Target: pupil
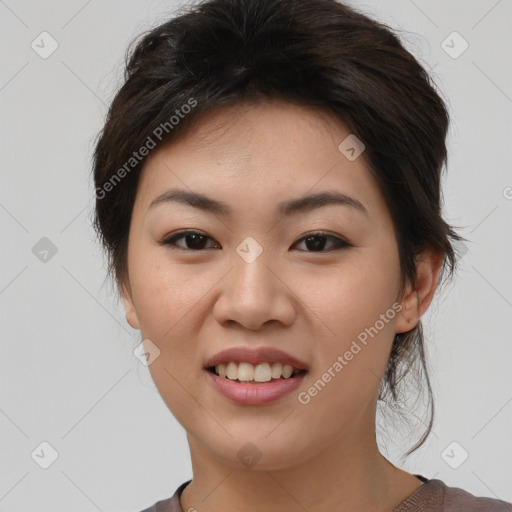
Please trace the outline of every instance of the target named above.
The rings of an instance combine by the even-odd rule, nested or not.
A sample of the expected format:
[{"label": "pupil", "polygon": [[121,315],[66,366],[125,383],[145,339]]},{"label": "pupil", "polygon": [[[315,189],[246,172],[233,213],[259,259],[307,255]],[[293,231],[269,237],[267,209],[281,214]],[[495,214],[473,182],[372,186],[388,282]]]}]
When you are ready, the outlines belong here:
[{"label": "pupil", "polygon": [[[325,247],[326,239],[325,237],[317,236],[313,236],[306,239],[305,242],[309,250],[313,249],[314,250],[321,250]],[[310,242],[312,241],[316,241],[316,243],[314,242]]]},{"label": "pupil", "polygon": [[[189,234],[186,236],[187,246],[190,248],[198,249],[202,249],[205,241],[204,240],[204,236],[199,234],[193,233],[194,234]],[[189,242],[192,237],[192,243],[189,243]]]}]

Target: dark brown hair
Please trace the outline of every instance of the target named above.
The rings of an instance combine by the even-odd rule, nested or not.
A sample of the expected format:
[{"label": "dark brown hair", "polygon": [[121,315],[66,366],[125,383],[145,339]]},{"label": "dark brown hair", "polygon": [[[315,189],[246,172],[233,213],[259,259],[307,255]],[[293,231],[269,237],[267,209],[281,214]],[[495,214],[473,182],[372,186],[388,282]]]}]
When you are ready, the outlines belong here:
[{"label": "dark brown hair", "polygon": [[[416,276],[415,256],[426,248],[432,247],[444,256],[440,277],[453,274],[457,258],[451,241],[464,240],[441,217],[441,172],[447,158],[446,139],[449,120],[446,108],[424,68],[404,47],[391,28],[335,0],[208,0],[188,7],[177,16],[140,35],[127,49],[124,83],[113,99],[94,151],[93,170],[96,193],[95,227],[108,256],[108,271],[119,287],[127,281],[127,250],[130,222],[139,176],[149,149],[186,134],[209,110],[244,102],[258,102],[270,98],[330,111],[365,144],[364,158],[385,199],[395,226],[402,274],[401,291],[408,280],[414,283]],[[431,387],[426,366],[422,326],[421,321],[409,332],[396,334],[378,399],[399,402],[403,379],[417,363],[425,378],[430,415],[426,431],[407,456],[423,444],[432,428],[434,413]]]}]

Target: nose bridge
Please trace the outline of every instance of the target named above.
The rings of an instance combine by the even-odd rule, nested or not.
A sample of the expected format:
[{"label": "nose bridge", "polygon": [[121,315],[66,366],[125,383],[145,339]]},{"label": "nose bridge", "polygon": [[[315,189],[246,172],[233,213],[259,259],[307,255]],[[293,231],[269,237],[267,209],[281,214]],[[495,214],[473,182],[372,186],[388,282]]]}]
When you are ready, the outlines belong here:
[{"label": "nose bridge", "polygon": [[253,299],[271,299],[276,291],[274,282],[275,278],[269,267],[272,259],[272,255],[269,249],[264,249],[253,237],[248,237],[236,248],[236,252],[233,256],[233,264],[232,279],[234,280],[235,290],[242,302]]},{"label": "nose bridge", "polygon": [[236,252],[232,256],[232,269],[226,277],[215,307],[215,314],[219,322],[234,321],[250,329],[257,329],[262,325],[270,320],[277,320],[286,325],[293,320],[295,310],[286,287],[276,274],[275,256],[250,237],[247,238],[236,248]]}]

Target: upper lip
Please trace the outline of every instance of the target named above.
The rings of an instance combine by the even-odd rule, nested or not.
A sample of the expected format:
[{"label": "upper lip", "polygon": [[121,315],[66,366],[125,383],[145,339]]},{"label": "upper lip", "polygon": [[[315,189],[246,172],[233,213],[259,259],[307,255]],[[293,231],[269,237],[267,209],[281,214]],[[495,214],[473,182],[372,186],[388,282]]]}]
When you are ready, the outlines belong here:
[{"label": "upper lip", "polygon": [[240,346],[230,348],[222,351],[210,358],[206,363],[205,367],[207,368],[216,366],[220,364],[225,364],[231,361],[238,363],[245,362],[255,365],[266,362],[271,363],[278,363],[290,365],[299,370],[307,370],[307,364],[281,350],[271,347],[251,348]]}]

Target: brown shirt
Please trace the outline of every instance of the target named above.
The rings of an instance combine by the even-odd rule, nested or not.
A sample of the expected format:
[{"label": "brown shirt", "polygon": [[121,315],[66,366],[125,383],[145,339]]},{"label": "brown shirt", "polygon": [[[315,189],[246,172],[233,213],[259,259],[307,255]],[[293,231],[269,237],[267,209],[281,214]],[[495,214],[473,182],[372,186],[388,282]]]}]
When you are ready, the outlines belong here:
[{"label": "brown shirt", "polygon": [[[417,490],[396,507],[392,512],[512,512],[512,504],[498,499],[482,497],[477,497],[459,488],[446,486],[441,480],[435,479],[430,480],[420,475],[414,475],[424,482]],[[175,493],[171,498],[159,501],[141,512],[184,512],[179,501],[182,491],[191,481],[191,479],[178,487]]]}]

